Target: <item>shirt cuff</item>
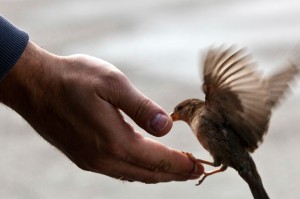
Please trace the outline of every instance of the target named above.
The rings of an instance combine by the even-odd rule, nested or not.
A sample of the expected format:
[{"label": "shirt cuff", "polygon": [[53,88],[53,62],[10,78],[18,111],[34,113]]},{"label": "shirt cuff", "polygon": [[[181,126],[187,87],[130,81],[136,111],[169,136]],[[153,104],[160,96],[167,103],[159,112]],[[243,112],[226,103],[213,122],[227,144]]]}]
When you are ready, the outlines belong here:
[{"label": "shirt cuff", "polygon": [[28,44],[29,38],[28,34],[21,30],[17,28],[0,15],[0,80],[4,78],[5,76],[15,64],[18,60],[22,54]]}]

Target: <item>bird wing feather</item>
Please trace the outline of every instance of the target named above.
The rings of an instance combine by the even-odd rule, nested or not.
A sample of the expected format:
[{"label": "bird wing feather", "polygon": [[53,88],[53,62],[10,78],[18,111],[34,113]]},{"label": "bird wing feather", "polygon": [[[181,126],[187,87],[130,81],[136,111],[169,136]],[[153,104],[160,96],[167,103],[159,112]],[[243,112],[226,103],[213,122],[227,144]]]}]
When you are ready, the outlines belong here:
[{"label": "bird wing feather", "polygon": [[287,66],[286,66],[282,69],[274,74],[270,77],[268,82],[270,91],[269,102],[270,106],[274,107],[278,105],[280,101],[287,92],[286,91],[290,90],[290,85],[289,83],[295,78],[295,74],[299,74],[299,66],[297,66],[296,62],[290,60]]},{"label": "bird wing feather", "polygon": [[256,69],[256,65],[252,60],[250,55],[246,53],[245,49],[240,49],[236,50],[235,47],[227,47],[222,46],[218,48],[211,48],[208,52],[205,58],[203,71],[204,81],[202,88],[206,96],[206,117],[210,117],[210,114],[220,113],[225,123],[230,126],[239,137],[248,151],[253,152],[263,140],[263,135],[267,132],[272,109],[277,103],[288,87],[288,83],[293,79],[294,75],[298,72],[298,68],[293,64],[290,65],[266,80],[263,79],[260,72]]}]

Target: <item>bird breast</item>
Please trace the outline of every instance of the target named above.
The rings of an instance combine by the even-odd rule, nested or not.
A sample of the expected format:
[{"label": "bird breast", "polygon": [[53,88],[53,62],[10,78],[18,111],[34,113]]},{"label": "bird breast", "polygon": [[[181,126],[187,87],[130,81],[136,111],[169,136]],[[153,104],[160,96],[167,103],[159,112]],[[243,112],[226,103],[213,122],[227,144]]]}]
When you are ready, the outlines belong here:
[{"label": "bird breast", "polygon": [[200,116],[198,117],[193,119],[190,125],[191,128],[193,133],[197,138],[200,143],[205,149],[209,151],[209,148],[207,140],[204,136],[200,129],[201,129],[201,124],[202,116]]}]

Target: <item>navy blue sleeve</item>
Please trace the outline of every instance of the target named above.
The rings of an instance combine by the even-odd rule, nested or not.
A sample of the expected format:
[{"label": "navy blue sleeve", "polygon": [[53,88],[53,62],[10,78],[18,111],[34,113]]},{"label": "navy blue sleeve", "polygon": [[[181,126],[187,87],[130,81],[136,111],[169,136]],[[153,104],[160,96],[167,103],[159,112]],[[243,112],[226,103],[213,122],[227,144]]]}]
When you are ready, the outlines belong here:
[{"label": "navy blue sleeve", "polygon": [[22,54],[28,43],[29,39],[29,38],[28,34],[20,30],[13,25],[0,15],[0,80],[4,77],[13,66],[18,60]]}]

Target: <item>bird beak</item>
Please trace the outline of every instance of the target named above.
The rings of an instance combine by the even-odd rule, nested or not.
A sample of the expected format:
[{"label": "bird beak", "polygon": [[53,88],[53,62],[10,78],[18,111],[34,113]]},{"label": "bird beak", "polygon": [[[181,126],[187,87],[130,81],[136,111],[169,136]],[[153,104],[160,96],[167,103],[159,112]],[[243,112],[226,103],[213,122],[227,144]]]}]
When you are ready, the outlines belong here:
[{"label": "bird beak", "polygon": [[178,113],[176,113],[172,112],[170,115],[173,121],[175,121],[179,120],[179,116]]}]

